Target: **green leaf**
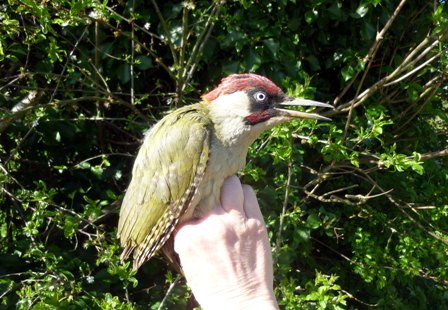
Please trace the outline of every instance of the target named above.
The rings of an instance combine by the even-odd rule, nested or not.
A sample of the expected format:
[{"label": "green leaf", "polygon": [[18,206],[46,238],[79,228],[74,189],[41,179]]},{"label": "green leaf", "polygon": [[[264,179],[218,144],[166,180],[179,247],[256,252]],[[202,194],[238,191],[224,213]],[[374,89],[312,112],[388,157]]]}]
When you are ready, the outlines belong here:
[{"label": "green leaf", "polygon": [[369,9],[369,8],[367,3],[360,3],[360,4],[356,10],[356,13],[352,15],[352,17],[357,18],[362,18],[368,13]]},{"label": "green leaf", "polygon": [[52,36],[49,36],[49,41],[48,54],[50,62],[53,63],[57,62],[62,62],[63,60],[63,56],[67,55],[66,54],[66,51],[61,48],[58,44],[57,40]]},{"label": "green leaf", "polygon": [[279,43],[275,41],[273,41],[275,40],[271,38],[263,41],[264,46],[268,49],[273,57],[276,58],[277,56],[278,51],[279,47]]},{"label": "green leaf", "polygon": [[365,20],[362,24],[361,31],[361,36],[366,40],[373,40],[376,36],[376,27],[375,27],[370,23],[366,21]]},{"label": "green leaf", "polygon": [[66,215],[64,222],[64,229],[63,227],[64,235],[67,237],[71,237],[75,234],[77,233],[78,224],[78,220],[75,217]]},{"label": "green leaf", "polygon": [[354,76],[355,72],[354,68],[350,65],[346,65],[341,71],[341,74],[345,82],[351,80]]},{"label": "green leaf", "polygon": [[254,72],[259,68],[261,63],[261,59],[254,49],[250,49],[247,55],[246,60],[246,71],[249,72]]},{"label": "green leaf", "polygon": [[4,52],[2,42],[0,39],[0,61],[3,61],[4,59]]},{"label": "green leaf", "polygon": [[0,227],[0,237],[2,238],[6,238],[8,234],[8,228],[7,223],[2,223]]},{"label": "green leaf", "polygon": [[333,1],[333,3],[328,9],[328,11],[333,18],[337,20],[343,20],[344,17],[344,13],[342,9],[342,4],[338,1]]},{"label": "green leaf", "polygon": [[310,227],[311,229],[315,229],[321,226],[321,221],[319,217],[316,214],[312,213],[308,216],[306,223],[307,221],[308,227]]},{"label": "green leaf", "polygon": [[312,70],[317,71],[321,69],[319,61],[316,56],[312,55],[309,55],[306,59],[310,65],[312,69]]},{"label": "green leaf", "polygon": [[317,19],[319,15],[317,10],[314,9],[306,12],[305,13],[305,19],[308,24],[310,24],[316,20],[318,20]]},{"label": "green leaf", "polygon": [[125,63],[123,63],[119,65],[117,69],[117,76],[120,81],[122,84],[126,84],[130,79],[130,68],[129,64]]},{"label": "green leaf", "polygon": [[136,66],[138,69],[143,71],[148,69],[153,68],[153,66],[152,59],[146,56],[142,55],[136,57]]}]

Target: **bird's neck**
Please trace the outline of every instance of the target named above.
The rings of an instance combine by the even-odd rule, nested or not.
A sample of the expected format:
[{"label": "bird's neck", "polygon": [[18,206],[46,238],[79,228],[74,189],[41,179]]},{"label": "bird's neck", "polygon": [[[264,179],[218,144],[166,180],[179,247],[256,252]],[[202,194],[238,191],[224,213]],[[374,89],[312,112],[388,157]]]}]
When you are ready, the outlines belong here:
[{"label": "bird's neck", "polygon": [[236,113],[219,113],[211,108],[210,115],[216,137],[223,145],[223,146],[232,148],[235,147],[247,149],[262,132],[265,129],[260,126],[256,128],[246,123],[243,116]]}]

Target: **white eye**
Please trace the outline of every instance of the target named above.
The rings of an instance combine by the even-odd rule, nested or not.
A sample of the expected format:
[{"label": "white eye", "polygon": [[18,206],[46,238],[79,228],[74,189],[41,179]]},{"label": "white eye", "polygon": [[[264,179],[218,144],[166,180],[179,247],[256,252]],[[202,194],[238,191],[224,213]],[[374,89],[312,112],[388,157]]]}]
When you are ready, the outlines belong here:
[{"label": "white eye", "polygon": [[265,100],[267,97],[267,95],[263,92],[257,92],[254,94],[254,98],[258,101],[260,101],[260,102]]}]

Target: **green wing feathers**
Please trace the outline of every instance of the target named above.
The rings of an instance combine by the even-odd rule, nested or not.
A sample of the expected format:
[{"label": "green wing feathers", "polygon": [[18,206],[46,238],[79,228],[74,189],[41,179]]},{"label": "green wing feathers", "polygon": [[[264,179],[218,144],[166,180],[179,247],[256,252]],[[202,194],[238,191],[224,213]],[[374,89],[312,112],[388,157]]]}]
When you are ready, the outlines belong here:
[{"label": "green wing feathers", "polygon": [[131,253],[134,257],[134,268],[138,268],[156,252],[168,239],[182,214],[187,210],[200,182],[203,176],[209,156],[209,121],[201,111],[199,104],[179,109],[168,115],[152,128],[148,133],[134,163],[132,179],[124,198],[121,208],[118,229],[118,235],[124,248],[121,258],[126,259]]}]

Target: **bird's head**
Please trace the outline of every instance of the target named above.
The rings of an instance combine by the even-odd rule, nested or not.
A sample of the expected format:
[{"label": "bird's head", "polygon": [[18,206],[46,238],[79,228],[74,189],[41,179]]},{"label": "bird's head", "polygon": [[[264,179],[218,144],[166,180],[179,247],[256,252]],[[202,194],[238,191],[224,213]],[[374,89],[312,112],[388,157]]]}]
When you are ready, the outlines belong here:
[{"label": "bird's head", "polygon": [[202,96],[204,100],[212,104],[214,109],[222,110],[228,112],[223,114],[237,115],[244,118],[245,122],[249,125],[254,125],[265,122],[274,123],[273,125],[286,122],[296,118],[324,120],[330,120],[318,114],[285,109],[286,106],[307,106],[333,108],[331,105],[315,101],[287,96],[280,88],[267,78],[256,74],[234,74],[224,78],[218,86],[210,92]]},{"label": "bird's head", "polygon": [[[224,78],[218,86],[208,93],[202,96],[203,100],[210,103],[210,109],[213,118],[223,126],[229,127],[227,131],[231,130],[236,131],[249,131],[259,133],[264,130],[279,124],[287,122],[294,119],[306,119],[329,120],[329,119],[318,114],[286,109],[285,106],[305,106],[333,108],[331,105],[310,100],[290,97],[285,94],[280,88],[267,78],[254,74],[234,74]],[[232,132],[238,136],[239,132]]]}]

